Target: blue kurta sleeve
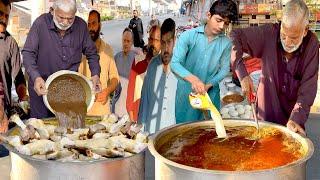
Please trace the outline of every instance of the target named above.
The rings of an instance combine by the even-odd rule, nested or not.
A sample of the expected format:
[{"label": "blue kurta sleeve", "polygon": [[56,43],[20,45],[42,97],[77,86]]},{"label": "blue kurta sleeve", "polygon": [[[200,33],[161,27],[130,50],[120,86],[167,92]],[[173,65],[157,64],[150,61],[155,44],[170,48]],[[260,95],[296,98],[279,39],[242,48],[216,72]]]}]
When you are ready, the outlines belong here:
[{"label": "blue kurta sleeve", "polygon": [[231,49],[232,45],[231,42],[228,42],[225,49],[223,51],[220,61],[220,67],[217,73],[210,76],[210,77],[207,83],[209,83],[213,85],[213,86],[218,85],[221,80],[229,73],[230,69],[230,61]]},{"label": "blue kurta sleeve", "polygon": [[187,31],[181,34],[175,47],[174,50],[171,62],[171,66],[172,71],[182,78],[184,78],[192,74],[182,65],[185,63],[188,51],[189,51],[190,45],[190,40],[189,40],[192,36],[191,32],[195,33],[196,32],[190,31],[192,32]]}]

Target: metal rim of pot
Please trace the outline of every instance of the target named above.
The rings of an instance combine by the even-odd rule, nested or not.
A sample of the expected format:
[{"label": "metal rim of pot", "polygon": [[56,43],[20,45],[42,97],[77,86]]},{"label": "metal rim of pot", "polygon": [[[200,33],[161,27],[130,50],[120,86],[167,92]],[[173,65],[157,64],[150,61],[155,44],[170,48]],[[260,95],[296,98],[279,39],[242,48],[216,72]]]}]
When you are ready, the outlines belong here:
[{"label": "metal rim of pot", "polygon": [[[304,157],[285,165],[272,168],[273,169],[267,169],[247,171],[232,171],[212,170],[197,168],[177,163],[168,159],[164,157],[156,150],[155,146],[155,142],[167,133],[167,131],[181,127],[188,126],[193,127],[190,125],[204,124],[208,126],[214,126],[214,121],[210,120],[205,121],[191,122],[174,125],[165,128],[149,137],[148,143],[148,147],[151,153],[155,158],[160,160],[160,161],[172,166],[183,169],[196,172],[203,173],[226,174],[226,173],[231,174],[256,174],[274,171],[274,170],[278,170],[298,165],[303,163],[310,159],[314,152],[314,146],[311,140],[289,130],[284,126],[277,124],[269,122],[263,121],[260,122],[260,127],[271,125],[276,128],[280,129],[281,131],[289,134],[296,139],[303,139],[304,142],[299,141],[302,145],[307,147],[307,149]],[[255,126],[255,122],[249,119],[240,119],[236,120],[232,119],[223,119],[226,127],[233,122],[237,122],[242,121],[241,126],[246,125]],[[237,127],[234,124],[228,127]]]},{"label": "metal rim of pot", "polygon": [[[87,94],[86,94],[88,98],[90,98],[88,102],[88,99],[86,103],[87,105],[87,112],[90,110],[94,103],[95,97],[95,93],[93,90],[93,85],[91,81],[85,76],[80,73],[68,70],[60,70],[50,75],[45,82],[45,86],[48,90],[50,83],[58,77],[63,76],[72,76],[77,79],[80,80],[80,83],[85,85],[84,88],[86,90]],[[47,95],[43,95],[43,101],[46,107],[54,114],[55,114],[55,112],[48,101],[48,99]]]}]

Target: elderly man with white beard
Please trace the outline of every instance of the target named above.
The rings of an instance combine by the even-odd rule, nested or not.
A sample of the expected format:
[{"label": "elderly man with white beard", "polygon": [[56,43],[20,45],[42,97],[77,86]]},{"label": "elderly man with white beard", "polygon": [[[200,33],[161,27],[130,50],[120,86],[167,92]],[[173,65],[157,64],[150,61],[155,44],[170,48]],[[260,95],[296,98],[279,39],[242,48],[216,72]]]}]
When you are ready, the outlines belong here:
[{"label": "elderly man with white beard", "polygon": [[83,54],[87,57],[91,73],[91,77],[94,89],[97,92],[101,90],[99,56],[95,45],[91,38],[85,21],[75,15],[76,11],[76,0],[55,0],[53,7],[53,12],[44,14],[36,19],[31,28],[24,46],[22,53],[24,61],[23,61],[26,71],[29,76],[29,83],[30,103],[31,117],[38,118],[46,118],[54,115],[44,106],[42,95],[46,95],[45,81],[50,75],[60,70],[66,70],[77,71]]},{"label": "elderly man with white beard", "polygon": [[262,72],[257,92],[257,109],[258,117],[262,120],[274,122],[280,124],[285,125],[292,131],[305,134],[304,125],[307,119],[317,91],[317,85],[319,62],[319,43],[316,36],[308,29],[309,21],[309,11],[304,1],[300,0],[292,0],[287,3],[283,9],[283,14],[281,23],[243,29],[236,29],[230,34],[234,45],[233,54],[233,67],[238,76],[241,81],[242,90],[248,96],[253,90],[253,84],[244,66],[242,55],[246,53],[253,57],[260,58],[262,63]]}]

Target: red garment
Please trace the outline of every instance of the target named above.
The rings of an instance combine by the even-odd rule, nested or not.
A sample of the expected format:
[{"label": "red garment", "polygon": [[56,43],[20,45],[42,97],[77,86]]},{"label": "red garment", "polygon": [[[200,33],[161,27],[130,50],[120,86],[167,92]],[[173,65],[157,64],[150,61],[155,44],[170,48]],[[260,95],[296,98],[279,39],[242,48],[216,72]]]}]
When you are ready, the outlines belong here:
[{"label": "red garment", "polygon": [[[251,59],[246,59],[244,62],[246,69],[248,73],[249,74],[250,74],[255,71],[260,70],[261,70],[261,59],[259,58],[249,58]],[[234,70],[233,73],[233,77],[237,79],[239,78],[237,76]]]},{"label": "red garment", "polygon": [[[140,74],[142,76],[138,77],[144,78],[144,75],[143,75],[146,71],[149,63],[149,59],[145,59],[137,63],[136,64],[136,60],[133,61],[129,76],[129,79],[127,91],[126,107],[128,114],[131,110],[133,113],[133,121],[137,122],[140,103],[140,99],[142,86],[142,84],[137,84],[137,78]],[[136,85],[141,86],[141,87],[136,87]],[[143,78],[142,81],[143,83]],[[136,93],[136,98],[135,96]]]}]

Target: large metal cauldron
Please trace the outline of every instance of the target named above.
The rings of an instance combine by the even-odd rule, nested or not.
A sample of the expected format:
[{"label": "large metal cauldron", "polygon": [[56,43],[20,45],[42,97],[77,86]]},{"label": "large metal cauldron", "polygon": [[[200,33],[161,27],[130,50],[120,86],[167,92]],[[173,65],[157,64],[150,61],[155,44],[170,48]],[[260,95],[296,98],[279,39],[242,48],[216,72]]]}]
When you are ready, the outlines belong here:
[{"label": "large metal cauldron", "polygon": [[[11,171],[10,175],[12,180],[144,180],[144,173],[145,153],[144,151],[130,157],[104,160],[83,161],[79,162],[62,162],[45,160],[35,159],[30,156],[24,155],[15,150],[13,147],[7,144],[3,145],[10,151],[11,161]],[[48,120],[53,120],[51,119],[45,119]]]},{"label": "large metal cauldron", "polygon": [[[312,155],[314,151],[314,146],[310,140],[288,130],[286,127],[266,122],[261,122],[261,126],[270,126],[278,128],[282,131],[290,134],[301,143],[303,147],[306,151],[306,155],[302,158],[292,163],[283,166],[265,170],[249,171],[229,171],[209,170],[196,168],[179,164],[167,159],[158,153],[157,149],[170,140],[171,138],[196,127],[209,126],[214,126],[213,121],[203,121],[199,122],[185,124],[181,124],[169,127],[153,135],[149,140],[148,146],[151,153],[155,158],[155,179],[158,180],[248,180],[252,179],[267,180],[302,180],[306,179],[306,162]],[[254,122],[246,120],[224,120],[225,126],[233,127],[236,126],[246,126],[244,125],[255,126]]]}]

